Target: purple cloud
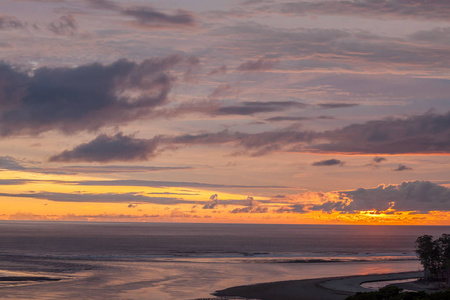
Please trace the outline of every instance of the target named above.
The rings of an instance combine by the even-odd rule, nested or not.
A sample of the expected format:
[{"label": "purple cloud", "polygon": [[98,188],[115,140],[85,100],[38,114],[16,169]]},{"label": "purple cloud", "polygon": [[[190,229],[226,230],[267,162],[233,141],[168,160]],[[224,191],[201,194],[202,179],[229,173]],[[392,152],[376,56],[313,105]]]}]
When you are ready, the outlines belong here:
[{"label": "purple cloud", "polygon": [[51,157],[48,161],[55,162],[76,162],[80,161],[91,162],[98,162],[125,161],[148,160],[150,157],[155,156],[158,144],[158,138],[150,139],[137,139],[132,136],[126,136],[121,133],[119,133],[113,136],[108,136],[104,134],[100,135],[90,142],[76,146],[73,150],[66,150],[59,154]]},{"label": "purple cloud", "polygon": [[95,63],[72,68],[65,67],[57,68],[40,68],[34,71],[33,75],[18,71],[5,64],[0,64],[0,135],[4,136],[25,134],[30,135],[35,135],[51,130],[57,129],[68,134],[84,130],[94,131],[106,126],[114,126],[148,116],[157,107],[166,103],[168,95],[172,87],[174,79],[169,70],[179,64],[190,64],[189,60],[179,56],[167,56],[169,57],[148,59],[140,63],[131,62],[126,60],[120,60],[109,65]]}]

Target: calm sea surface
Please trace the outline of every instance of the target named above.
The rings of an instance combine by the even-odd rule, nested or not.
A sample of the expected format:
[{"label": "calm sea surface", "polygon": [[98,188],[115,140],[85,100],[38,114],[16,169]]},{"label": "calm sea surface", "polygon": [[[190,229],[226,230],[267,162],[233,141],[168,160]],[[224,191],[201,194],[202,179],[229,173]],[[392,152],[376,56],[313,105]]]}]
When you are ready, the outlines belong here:
[{"label": "calm sea surface", "polygon": [[444,233],[450,233],[450,226],[354,226],[320,225],[259,225],[213,224],[147,223],[79,223],[47,222],[16,222],[0,221],[0,276],[46,276],[63,280],[55,282],[0,282],[0,298],[7,299],[191,299],[207,297],[216,290],[238,285],[264,282],[386,272],[416,271],[421,268],[414,253],[414,241],[419,235],[430,234],[436,237]]}]

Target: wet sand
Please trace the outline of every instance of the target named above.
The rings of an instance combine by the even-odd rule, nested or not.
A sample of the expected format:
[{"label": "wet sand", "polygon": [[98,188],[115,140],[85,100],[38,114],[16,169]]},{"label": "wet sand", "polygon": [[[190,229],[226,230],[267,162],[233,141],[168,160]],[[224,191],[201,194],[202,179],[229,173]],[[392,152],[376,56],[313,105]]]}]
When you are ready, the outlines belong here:
[{"label": "wet sand", "polygon": [[219,291],[213,294],[216,296],[228,296],[241,297],[250,299],[273,300],[343,300],[348,296],[358,292],[366,292],[371,290],[363,288],[359,285],[364,282],[376,281],[399,280],[404,279],[417,278],[422,276],[422,272],[407,272],[405,273],[377,274],[369,275],[327,278],[323,278],[303,280],[285,281],[234,287]]}]

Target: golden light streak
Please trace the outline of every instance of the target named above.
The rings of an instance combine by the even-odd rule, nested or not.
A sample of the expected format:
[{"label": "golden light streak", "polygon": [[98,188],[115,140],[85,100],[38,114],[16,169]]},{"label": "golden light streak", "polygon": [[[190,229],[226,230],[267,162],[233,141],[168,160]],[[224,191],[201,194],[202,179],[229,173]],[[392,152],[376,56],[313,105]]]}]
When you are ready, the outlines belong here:
[{"label": "golden light streak", "polygon": [[[393,202],[386,211],[369,210],[350,213],[335,211],[330,213],[326,212],[308,210],[311,205],[320,204],[325,201],[350,203],[352,200],[342,196],[339,192],[307,192],[295,195],[288,195],[282,200],[254,196],[254,203],[249,206],[244,206],[247,195],[220,192],[212,190],[177,187],[113,186],[80,185],[76,183],[83,180],[108,180],[108,178],[90,177],[74,175],[65,175],[41,174],[17,171],[1,171],[0,179],[26,179],[32,181],[21,184],[2,185],[2,193],[5,195],[0,197],[0,220],[41,220],[108,221],[164,222],[251,223],[320,224],[420,225],[450,225],[450,212],[438,211],[422,214],[411,211],[395,211]],[[145,201],[120,201],[120,194],[135,194],[149,197],[168,198],[179,198],[193,203],[165,204],[146,203]],[[55,201],[29,196],[34,193],[59,193],[70,196],[74,194],[74,201]],[[108,201],[108,194],[116,196],[117,202],[90,202],[88,198],[84,202],[75,196],[105,195],[104,201]],[[219,194],[219,204],[212,209],[205,209],[204,205],[211,202],[210,195]],[[297,212],[279,209],[297,204],[305,205],[306,212]],[[227,200],[240,200],[242,205],[228,204]],[[18,197],[22,194],[26,196]]]}]

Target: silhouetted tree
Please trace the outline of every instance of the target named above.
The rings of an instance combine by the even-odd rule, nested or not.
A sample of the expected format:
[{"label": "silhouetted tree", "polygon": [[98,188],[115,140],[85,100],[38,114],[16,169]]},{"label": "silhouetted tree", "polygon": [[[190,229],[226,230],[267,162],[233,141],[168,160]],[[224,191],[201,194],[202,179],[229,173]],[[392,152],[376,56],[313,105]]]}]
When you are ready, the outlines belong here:
[{"label": "silhouetted tree", "polygon": [[448,283],[450,284],[450,235],[448,234],[443,234],[438,240],[440,252],[442,270],[442,274],[443,278],[446,278]]},{"label": "silhouetted tree", "polygon": [[450,280],[450,234],[443,234],[440,238],[434,241],[432,235],[424,235],[417,238],[416,243],[416,252],[424,269],[424,274],[425,280],[431,281],[445,279]]}]

